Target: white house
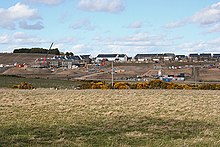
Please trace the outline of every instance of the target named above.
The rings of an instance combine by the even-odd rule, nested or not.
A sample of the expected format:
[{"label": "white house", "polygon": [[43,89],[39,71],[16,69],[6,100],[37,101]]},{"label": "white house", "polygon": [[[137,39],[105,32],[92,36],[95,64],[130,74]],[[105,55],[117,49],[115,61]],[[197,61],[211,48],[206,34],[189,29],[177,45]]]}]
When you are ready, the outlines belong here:
[{"label": "white house", "polygon": [[128,56],[125,54],[118,54],[118,61],[121,62],[127,62],[128,60]]},{"label": "white house", "polygon": [[164,61],[170,61],[175,59],[175,54],[173,53],[164,53]]},{"label": "white house", "polygon": [[96,58],[96,62],[99,62],[104,60],[109,61],[116,61],[123,62],[127,61],[128,56],[125,54],[99,54]]}]

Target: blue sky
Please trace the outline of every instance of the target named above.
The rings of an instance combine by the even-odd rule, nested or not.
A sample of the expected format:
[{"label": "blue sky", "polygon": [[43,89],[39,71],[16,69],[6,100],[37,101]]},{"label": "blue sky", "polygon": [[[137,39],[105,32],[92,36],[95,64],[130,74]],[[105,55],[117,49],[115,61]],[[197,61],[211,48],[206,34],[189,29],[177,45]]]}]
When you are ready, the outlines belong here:
[{"label": "blue sky", "polygon": [[192,0],[177,1],[171,0],[112,0],[6,0],[0,2],[0,52],[12,52],[14,48],[29,47],[39,47],[48,48],[53,41],[54,47],[58,47],[60,51],[65,52],[70,51],[76,54],[90,54],[94,56],[100,53],[125,53],[130,56],[134,56],[138,53],[162,53],[173,52],[177,54],[202,53],[212,52],[213,53],[220,53],[220,1],[216,0],[200,1],[202,0]]}]

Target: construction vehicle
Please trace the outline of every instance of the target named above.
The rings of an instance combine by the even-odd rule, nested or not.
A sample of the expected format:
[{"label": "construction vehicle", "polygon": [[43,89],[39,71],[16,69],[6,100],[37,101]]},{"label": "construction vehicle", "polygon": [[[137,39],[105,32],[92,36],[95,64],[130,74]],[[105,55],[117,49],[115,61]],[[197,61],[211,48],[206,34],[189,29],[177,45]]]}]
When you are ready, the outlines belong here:
[{"label": "construction vehicle", "polygon": [[45,55],[44,59],[42,63],[42,65],[44,68],[48,68],[49,67],[49,63],[47,58],[50,50],[51,50],[52,47],[54,43],[51,43],[49,50],[47,52],[46,57]]}]

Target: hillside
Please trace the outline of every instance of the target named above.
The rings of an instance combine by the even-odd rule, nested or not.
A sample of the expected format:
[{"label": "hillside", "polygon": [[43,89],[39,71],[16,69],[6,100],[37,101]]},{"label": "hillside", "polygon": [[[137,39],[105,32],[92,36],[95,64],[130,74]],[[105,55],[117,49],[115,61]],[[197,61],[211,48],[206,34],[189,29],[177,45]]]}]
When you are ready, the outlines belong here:
[{"label": "hillside", "polygon": [[[43,58],[47,55],[43,54],[37,54],[21,53],[0,53],[0,64],[7,64],[22,63],[30,64],[34,63],[36,58]],[[48,55],[48,57],[53,57],[53,55]]]}]

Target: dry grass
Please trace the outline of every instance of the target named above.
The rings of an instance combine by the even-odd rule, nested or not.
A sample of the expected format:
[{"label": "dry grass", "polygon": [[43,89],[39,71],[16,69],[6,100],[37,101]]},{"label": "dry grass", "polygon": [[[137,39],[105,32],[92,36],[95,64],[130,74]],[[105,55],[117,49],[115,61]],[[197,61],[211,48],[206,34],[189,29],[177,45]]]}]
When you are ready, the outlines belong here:
[{"label": "dry grass", "polygon": [[51,90],[47,89],[27,90],[18,90],[0,89],[0,146],[9,146],[13,145],[18,146],[94,146],[185,146],[189,145],[198,146],[220,146],[220,91],[167,90]]}]

